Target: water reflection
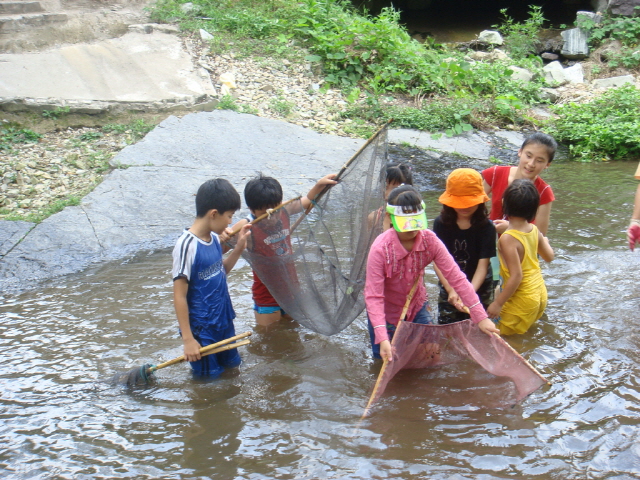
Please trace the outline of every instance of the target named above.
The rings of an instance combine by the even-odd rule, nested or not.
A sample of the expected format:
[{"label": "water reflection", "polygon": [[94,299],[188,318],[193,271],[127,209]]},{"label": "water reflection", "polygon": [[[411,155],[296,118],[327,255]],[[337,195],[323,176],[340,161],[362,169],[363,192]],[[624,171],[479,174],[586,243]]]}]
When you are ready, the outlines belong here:
[{"label": "water reflection", "polygon": [[[519,405],[504,409],[488,408],[491,400],[507,393],[508,384],[467,363],[434,370],[400,373],[367,420],[358,423],[379,367],[370,361],[368,340],[363,317],[337,336],[323,337],[291,323],[260,331],[252,323],[249,267],[242,262],[229,280],[238,317],[236,331],[253,330],[251,346],[242,349],[243,365],[214,382],[194,380],[185,364],[159,370],[154,386],[128,389],[101,383],[115,372],[148,362],[157,363],[182,354],[171,300],[170,251],[144,254],[54,281],[47,289],[4,297],[0,312],[0,413],[2,417],[0,470],[5,478],[236,478],[241,479],[364,478],[637,478],[640,473],[638,439],[640,419],[639,391],[640,255],[627,252],[623,236],[636,184],[630,180],[634,164],[575,164],[554,163],[545,176],[556,192],[550,237],[560,256],[544,270],[549,293],[547,316],[526,334],[509,341],[552,382]],[[426,177],[433,171],[431,187],[424,188],[431,219],[438,211],[437,200],[448,172],[432,160],[414,160]],[[430,293],[435,295],[435,276],[429,275]]]}]

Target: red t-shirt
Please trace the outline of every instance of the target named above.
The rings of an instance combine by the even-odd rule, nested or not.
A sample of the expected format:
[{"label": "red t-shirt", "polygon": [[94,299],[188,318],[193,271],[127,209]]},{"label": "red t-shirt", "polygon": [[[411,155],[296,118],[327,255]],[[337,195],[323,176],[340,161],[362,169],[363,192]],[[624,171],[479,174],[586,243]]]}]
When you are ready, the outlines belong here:
[{"label": "red t-shirt", "polygon": [[[290,255],[292,254],[292,249],[290,235],[290,220],[289,215],[285,208],[283,208],[275,214],[270,219],[266,219],[256,223],[251,230],[251,247],[247,249],[253,254],[262,257],[276,257]],[[254,269],[253,273],[254,281],[252,287],[252,295],[255,304],[259,306],[278,306],[278,303],[258,276]],[[290,276],[291,274],[295,272],[288,272]],[[274,267],[274,272],[278,270]]]},{"label": "red t-shirt", "polygon": [[[508,180],[511,166],[494,166],[482,171],[482,177],[491,187],[491,210],[488,217],[492,220],[504,219],[502,205],[502,196],[508,185]],[[540,195],[540,206],[556,200],[551,187],[538,176],[535,180],[534,184]]]}]

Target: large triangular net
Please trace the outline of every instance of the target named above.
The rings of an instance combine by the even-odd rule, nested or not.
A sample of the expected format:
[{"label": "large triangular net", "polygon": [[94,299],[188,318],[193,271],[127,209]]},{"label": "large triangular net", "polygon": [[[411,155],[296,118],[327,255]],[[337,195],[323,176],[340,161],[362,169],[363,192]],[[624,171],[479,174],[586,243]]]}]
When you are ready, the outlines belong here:
[{"label": "large triangular net", "polygon": [[364,414],[366,416],[373,403],[382,395],[387,385],[400,370],[435,367],[471,359],[490,373],[498,377],[506,377],[511,380],[513,387],[512,393],[505,398],[505,404],[517,403],[548,382],[540,373],[499,336],[485,334],[469,320],[443,325],[427,325],[401,321],[393,337],[394,357],[392,362],[384,363]]},{"label": "large triangular net", "polygon": [[[375,133],[352,158],[338,172],[339,181],[319,195],[309,211],[304,212],[298,199],[289,202],[252,226],[251,239],[243,255],[283,310],[299,323],[316,332],[326,335],[336,334],[351,324],[364,308],[363,290],[367,257],[371,244],[381,230],[382,215],[369,215],[380,210],[384,203],[385,169],[387,158],[387,126]],[[283,246],[274,236],[290,231],[290,244]],[[264,248],[267,243],[280,245],[279,250]]]}]

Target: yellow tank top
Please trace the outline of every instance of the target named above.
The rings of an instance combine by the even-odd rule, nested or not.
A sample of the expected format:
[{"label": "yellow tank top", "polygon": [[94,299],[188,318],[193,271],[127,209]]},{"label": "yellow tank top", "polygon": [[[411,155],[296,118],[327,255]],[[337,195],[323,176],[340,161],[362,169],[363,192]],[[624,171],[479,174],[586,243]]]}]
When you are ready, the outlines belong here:
[{"label": "yellow tank top", "polygon": [[[532,224],[532,229],[529,233],[525,233],[518,230],[510,229],[505,231],[502,235],[510,235],[520,241],[524,248],[524,255],[521,264],[523,274],[523,278],[518,288],[517,293],[521,295],[535,292],[544,286],[544,282],[541,271],[537,254],[539,233],[538,228]],[[500,264],[500,274],[505,282],[511,276],[503,260],[502,256],[499,256]]]}]

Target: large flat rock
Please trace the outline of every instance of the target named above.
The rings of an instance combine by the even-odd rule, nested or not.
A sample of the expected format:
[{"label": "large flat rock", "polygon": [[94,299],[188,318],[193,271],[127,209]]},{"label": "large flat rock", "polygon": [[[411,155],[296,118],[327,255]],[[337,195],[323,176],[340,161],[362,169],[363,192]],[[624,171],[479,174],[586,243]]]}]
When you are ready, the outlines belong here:
[{"label": "large flat rock", "polygon": [[[259,171],[278,178],[282,184],[286,199],[306,193],[321,176],[337,171],[358,149],[364,141],[318,133],[289,123],[226,111],[189,114],[181,119],[169,117],[137,144],[125,148],[114,160],[116,164],[129,166],[112,171],[97,188],[82,200],[80,206],[68,207],[29,230],[33,226],[1,221],[3,252],[8,252],[0,261],[0,291],[19,290],[56,276],[79,271],[96,262],[119,258],[139,250],[149,250],[172,246],[184,227],[192,223],[195,213],[195,194],[199,185],[210,178],[221,177],[228,179],[241,194],[247,181]],[[248,210],[244,209],[236,215],[238,219]]]}]

